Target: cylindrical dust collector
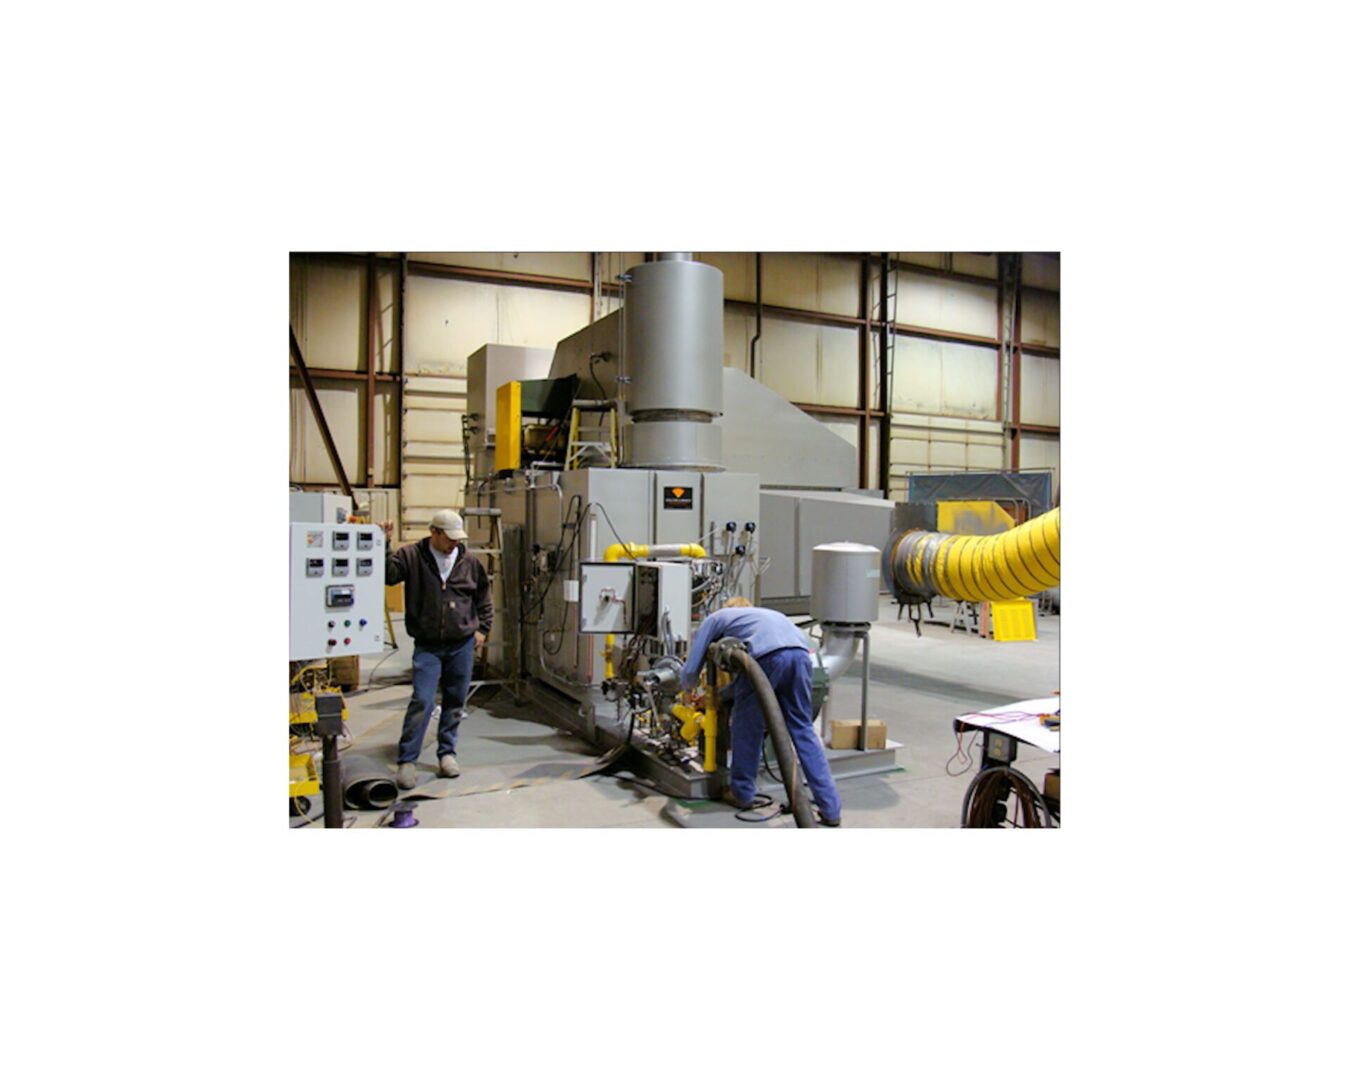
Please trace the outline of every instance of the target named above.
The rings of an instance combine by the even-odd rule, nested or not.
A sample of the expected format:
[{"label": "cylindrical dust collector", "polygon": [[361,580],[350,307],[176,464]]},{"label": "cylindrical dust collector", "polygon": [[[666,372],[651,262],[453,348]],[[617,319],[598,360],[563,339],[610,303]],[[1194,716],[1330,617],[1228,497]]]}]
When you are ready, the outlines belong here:
[{"label": "cylindrical dust collector", "polygon": [[723,324],[723,274],[712,266],[694,261],[664,260],[633,266],[625,297],[623,367],[627,379],[627,411],[633,425],[626,442],[626,465],[633,467],[715,470],[722,468],[720,432],[711,423],[722,411]]},{"label": "cylindrical dust collector", "polygon": [[849,542],[838,542],[814,546],[812,554],[812,593],[810,611],[811,617],[821,624],[871,624],[879,619],[880,571],[880,550],[869,545]]}]

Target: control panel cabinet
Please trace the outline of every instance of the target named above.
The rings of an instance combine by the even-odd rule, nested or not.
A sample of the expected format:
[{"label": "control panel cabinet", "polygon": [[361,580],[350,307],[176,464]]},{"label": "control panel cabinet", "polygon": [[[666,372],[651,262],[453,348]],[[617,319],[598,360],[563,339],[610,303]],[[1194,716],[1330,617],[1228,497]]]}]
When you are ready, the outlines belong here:
[{"label": "control panel cabinet", "polygon": [[385,535],[376,524],[298,522],[290,525],[290,660],[304,660],[383,652]]}]

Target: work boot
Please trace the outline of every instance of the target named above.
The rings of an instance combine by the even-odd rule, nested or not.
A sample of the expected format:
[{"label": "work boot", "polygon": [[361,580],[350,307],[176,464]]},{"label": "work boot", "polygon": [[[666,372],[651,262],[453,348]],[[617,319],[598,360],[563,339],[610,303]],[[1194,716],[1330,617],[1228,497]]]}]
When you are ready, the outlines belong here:
[{"label": "work boot", "polygon": [[461,775],[461,771],[454,755],[442,755],[440,760],[439,776],[446,778],[455,778]]},{"label": "work boot", "polygon": [[399,763],[396,779],[396,783],[399,788],[405,790],[413,789],[417,783],[415,765],[411,762]]},{"label": "work boot", "polygon": [[721,800],[739,810],[746,810],[751,808],[751,803],[741,801],[734,795],[730,789],[726,789]]},{"label": "work boot", "polygon": [[819,816],[819,821],[822,826],[829,827],[839,827],[841,823],[841,818],[828,819],[822,815]]}]

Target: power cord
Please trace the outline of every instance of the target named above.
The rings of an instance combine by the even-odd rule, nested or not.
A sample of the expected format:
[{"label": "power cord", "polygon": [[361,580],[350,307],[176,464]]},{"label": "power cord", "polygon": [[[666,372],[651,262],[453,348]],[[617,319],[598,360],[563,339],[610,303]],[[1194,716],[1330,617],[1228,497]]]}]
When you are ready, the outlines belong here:
[{"label": "power cord", "polygon": [[[963,775],[974,765],[974,759],[970,751],[974,750],[980,734],[978,730],[973,729],[968,732],[956,732],[957,750],[947,761],[944,767],[947,775],[954,777]],[[951,766],[954,761],[958,762],[965,761],[965,765],[953,773]],[[964,735],[968,733],[972,735],[968,749],[963,746]]]},{"label": "power cord", "polygon": [[1003,806],[1003,799],[1013,796],[1012,817],[1008,823],[1014,828],[1040,828],[1048,826],[1049,812],[1040,793],[1029,778],[1009,766],[999,766],[986,769],[973,780],[963,800],[961,824],[965,828],[999,828],[1008,820],[1007,811]]},{"label": "power cord", "polygon": [[768,795],[760,793],[755,795],[749,807],[739,811],[734,815],[737,820],[753,823],[765,823],[782,815],[789,807],[784,803],[778,803],[777,808],[770,814],[759,816],[745,816],[753,811],[765,809],[777,801]]}]

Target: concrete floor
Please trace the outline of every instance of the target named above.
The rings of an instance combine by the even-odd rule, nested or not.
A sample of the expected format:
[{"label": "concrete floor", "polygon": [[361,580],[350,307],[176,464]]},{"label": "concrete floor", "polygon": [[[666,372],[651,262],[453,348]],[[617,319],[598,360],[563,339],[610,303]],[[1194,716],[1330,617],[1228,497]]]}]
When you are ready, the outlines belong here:
[{"label": "concrete floor", "polygon": [[[945,766],[956,748],[951,719],[964,712],[1048,695],[1059,686],[1059,616],[1037,617],[1038,642],[997,643],[929,624],[917,638],[910,623],[895,622],[896,607],[883,605],[883,622],[873,627],[868,716],[887,720],[889,737],[904,744],[897,754],[902,771],[839,781],[846,827],[957,827],[962,798],[975,769],[953,778]],[[676,827],[662,809],[690,815],[691,810],[655,793],[612,776],[539,783],[493,791],[477,790],[522,779],[546,780],[594,760],[595,750],[575,736],[527,718],[505,689],[492,694],[486,687],[473,700],[461,728],[458,758],[464,775],[437,788],[466,793],[417,803],[416,815],[423,827]],[[353,750],[393,766],[397,741],[410,690],[411,645],[398,618],[394,628],[402,647],[395,653],[362,659],[361,689],[347,696]],[[729,806],[706,804],[691,808],[701,825],[742,828],[791,827],[790,819],[781,818],[767,825],[738,822]],[[857,716],[861,685],[859,661],[837,686],[831,708],[835,717]],[[1021,745],[1016,766],[1040,785],[1045,772],[1059,757]],[[435,777],[435,732],[430,729],[419,767],[423,783]],[[379,813],[356,814],[356,827],[374,825]],[[951,609],[934,605],[935,618],[949,622]],[[317,803],[309,816],[320,817]]]}]

